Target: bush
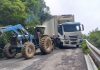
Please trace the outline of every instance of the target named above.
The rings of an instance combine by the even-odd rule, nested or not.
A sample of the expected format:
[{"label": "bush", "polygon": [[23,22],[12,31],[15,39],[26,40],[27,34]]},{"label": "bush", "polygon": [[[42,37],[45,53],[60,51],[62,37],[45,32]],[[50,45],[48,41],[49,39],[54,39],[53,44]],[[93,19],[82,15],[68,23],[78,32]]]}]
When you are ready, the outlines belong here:
[{"label": "bush", "polygon": [[13,36],[11,32],[7,32],[3,33],[0,37],[0,45],[5,44],[9,42],[10,42],[11,37]]},{"label": "bush", "polygon": [[90,32],[89,36],[88,40],[89,38],[89,42],[90,42],[95,46],[98,48],[100,48],[100,31],[96,29],[94,31]]},{"label": "bush", "polygon": [[82,44],[82,49],[84,54],[89,54],[90,52],[90,51],[87,46],[86,41],[83,41]]},{"label": "bush", "polygon": [[4,57],[2,49],[0,49],[0,58],[3,58]]},{"label": "bush", "polygon": [[0,58],[3,58],[4,57],[3,53],[3,49],[6,43],[7,45],[8,41],[9,43],[12,36],[13,36],[11,32],[6,32],[0,35]]}]

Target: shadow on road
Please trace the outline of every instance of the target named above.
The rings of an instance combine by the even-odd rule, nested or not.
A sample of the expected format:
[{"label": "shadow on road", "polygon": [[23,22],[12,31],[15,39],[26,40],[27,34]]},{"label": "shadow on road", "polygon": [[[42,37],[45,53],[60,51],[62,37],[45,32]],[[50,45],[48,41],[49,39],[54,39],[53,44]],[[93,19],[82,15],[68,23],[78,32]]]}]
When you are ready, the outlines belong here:
[{"label": "shadow on road", "polygon": [[40,52],[36,52],[35,55],[42,55],[42,53]]},{"label": "shadow on road", "polygon": [[[58,49],[75,49],[80,48],[82,47],[78,47],[70,46],[64,46],[61,48]],[[57,48],[58,48],[58,47],[57,46]]]}]

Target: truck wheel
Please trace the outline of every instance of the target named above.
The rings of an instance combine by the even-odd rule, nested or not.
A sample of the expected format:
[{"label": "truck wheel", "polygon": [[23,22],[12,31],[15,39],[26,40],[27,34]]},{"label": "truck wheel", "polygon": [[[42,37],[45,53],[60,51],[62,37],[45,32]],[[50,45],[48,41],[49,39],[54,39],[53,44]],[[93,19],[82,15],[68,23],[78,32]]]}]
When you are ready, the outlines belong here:
[{"label": "truck wheel", "polygon": [[43,38],[42,36],[40,43],[41,45],[40,49],[43,54],[49,54],[51,51],[52,53],[53,47],[52,39],[50,37],[46,36],[45,36]]},{"label": "truck wheel", "polygon": [[22,50],[22,54],[24,58],[28,59],[32,58],[35,54],[35,45],[34,44],[30,42],[26,42],[24,45],[23,49]]},{"label": "truck wheel", "polygon": [[59,49],[63,49],[63,45],[58,37],[57,39],[56,37],[55,43],[56,41],[56,47],[61,48]]},{"label": "truck wheel", "polygon": [[76,45],[76,48],[79,48],[79,45]]},{"label": "truck wheel", "polygon": [[5,57],[10,58],[14,58],[16,55],[16,49],[9,43],[7,44],[6,44],[3,51],[4,51],[4,53]]}]

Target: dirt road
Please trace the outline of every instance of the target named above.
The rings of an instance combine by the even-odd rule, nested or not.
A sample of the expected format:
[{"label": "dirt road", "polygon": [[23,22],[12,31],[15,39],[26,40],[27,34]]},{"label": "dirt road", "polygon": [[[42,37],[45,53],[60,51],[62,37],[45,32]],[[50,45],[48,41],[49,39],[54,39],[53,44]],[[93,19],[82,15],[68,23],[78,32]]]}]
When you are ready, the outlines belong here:
[{"label": "dirt road", "polygon": [[28,60],[23,59],[25,58],[21,58],[5,59],[1,59],[0,62],[0,70],[87,70],[86,64],[85,61],[84,56],[80,48],[75,49],[75,48],[73,49],[58,49],[54,50],[51,54],[46,55],[42,55],[38,54],[33,58]]}]

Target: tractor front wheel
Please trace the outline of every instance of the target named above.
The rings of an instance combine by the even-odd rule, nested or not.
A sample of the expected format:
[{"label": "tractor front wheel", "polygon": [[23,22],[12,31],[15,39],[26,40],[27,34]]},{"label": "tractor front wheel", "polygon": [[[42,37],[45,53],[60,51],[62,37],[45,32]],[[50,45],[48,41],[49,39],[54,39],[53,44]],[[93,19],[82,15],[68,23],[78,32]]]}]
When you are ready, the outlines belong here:
[{"label": "tractor front wheel", "polygon": [[22,54],[24,58],[28,59],[32,58],[35,54],[35,45],[34,44],[30,42],[26,42],[24,45],[23,49],[22,50]]},{"label": "tractor front wheel", "polygon": [[14,58],[16,55],[16,49],[9,43],[7,44],[6,44],[3,51],[4,51],[4,53],[5,57],[10,58]]}]

